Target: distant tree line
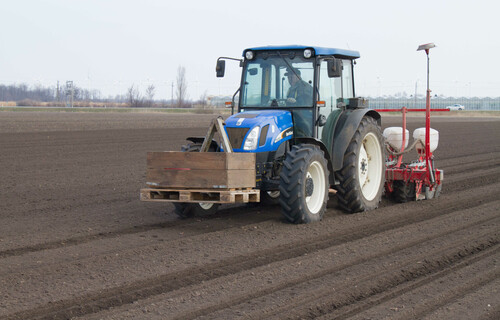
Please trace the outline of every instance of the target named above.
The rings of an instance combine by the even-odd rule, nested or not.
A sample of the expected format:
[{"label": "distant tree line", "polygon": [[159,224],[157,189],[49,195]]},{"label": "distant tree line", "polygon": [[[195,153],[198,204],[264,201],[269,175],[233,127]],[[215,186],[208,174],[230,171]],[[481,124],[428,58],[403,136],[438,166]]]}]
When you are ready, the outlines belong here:
[{"label": "distant tree line", "polygon": [[[29,87],[27,84],[21,83],[23,84],[3,85],[0,84],[0,101],[14,101],[19,102],[24,100],[28,100],[44,102],[63,101],[66,99],[67,92],[65,87],[46,87],[39,85]],[[74,86],[72,90],[73,99],[76,101],[101,101],[101,94],[99,90],[89,90]]]},{"label": "distant tree line", "polygon": [[46,102],[50,101],[54,101],[56,93],[54,89],[49,87],[44,87],[40,86],[30,87],[26,84],[21,84],[17,85],[0,85],[0,101],[19,101],[27,99],[41,101]]},{"label": "distant tree line", "polygon": [[40,85],[30,86],[24,83],[20,84],[4,85],[0,84],[0,102],[15,102],[17,106],[26,106],[55,105],[61,106],[68,105],[73,105],[74,101],[79,106],[91,106],[98,105],[109,106],[113,105],[117,106],[142,107],[175,107],[188,108],[192,107],[203,108],[207,107],[207,92],[203,93],[198,100],[190,101],[187,93],[188,83],[186,77],[186,70],[184,66],[179,66],[177,71],[175,97],[173,97],[173,86],[172,88],[172,100],[155,100],[156,87],[151,83],[142,94],[138,86],[132,84],[124,94],[103,98],[99,90],[90,90],[79,87],[70,82],[55,86],[45,87]]}]

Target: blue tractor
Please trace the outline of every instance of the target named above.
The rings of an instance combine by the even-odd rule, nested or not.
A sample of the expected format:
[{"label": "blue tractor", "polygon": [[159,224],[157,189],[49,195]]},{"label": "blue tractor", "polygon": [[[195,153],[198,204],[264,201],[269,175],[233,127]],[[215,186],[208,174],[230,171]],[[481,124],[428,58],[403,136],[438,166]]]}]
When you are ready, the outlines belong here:
[{"label": "blue tractor", "polygon": [[[242,69],[241,83],[232,100],[232,115],[225,120],[225,129],[234,152],[256,153],[256,186],[261,192],[261,203],[279,203],[287,220],[293,223],[307,223],[322,220],[330,192],[336,192],[339,206],[346,212],[351,213],[376,209],[380,203],[385,179],[384,144],[381,132],[381,116],[375,111],[368,109],[366,100],[355,97],[354,72],[355,60],[360,57],[358,51],[297,45],[287,46],[271,46],[250,48],[243,51],[243,59],[222,57],[217,60],[216,72],[218,77],[224,77],[226,60],[238,60]],[[186,203],[176,203],[176,212],[183,217],[194,213],[203,214],[214,212],[218,205],[211,203],[190,204]],[[192,137],[187,139],[191,143],[183,147],[183,151],[199,151],[203,138]],[[217,143],[212,141],[211,151],[221,151]],[[235,114],[236,96],[238,101]]]}]

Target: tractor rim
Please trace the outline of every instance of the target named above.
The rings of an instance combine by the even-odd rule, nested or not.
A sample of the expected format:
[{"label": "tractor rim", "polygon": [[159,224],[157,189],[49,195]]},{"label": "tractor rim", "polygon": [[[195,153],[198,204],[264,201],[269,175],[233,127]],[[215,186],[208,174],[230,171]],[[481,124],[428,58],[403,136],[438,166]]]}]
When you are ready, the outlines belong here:
[{"label": "tractor rim", "polygon": [[306,197],[306,203],[309,210],[312,214],[317,214],[323,206],[324,198],[324,192],[326,183],[324,169],[320,162],[315,161],[310,164],[306,176],[306,182],[309,178],[308,188],[311,189],[306,193],[311,195]]},{"label": "tractor rim", "polygon": [[275,199],[279,197],[280,195],[280,191],[278,190],[274,191],[267,191],[267,193],[271,198]]},{"label": "tractor rim", "polygon": [[204,210],[210,210],[213,206],[214,204],[213,203],[201,202],[200,201],[199,206]]},{"label": "tractor rim", "polygon": [[364,197],[369,201],[373,200],[378,194],[382,176],[382,154],[379,140],[375,134],[370,131],[364,138],[361,145],[358,160],[358,174],[361,190]]}]

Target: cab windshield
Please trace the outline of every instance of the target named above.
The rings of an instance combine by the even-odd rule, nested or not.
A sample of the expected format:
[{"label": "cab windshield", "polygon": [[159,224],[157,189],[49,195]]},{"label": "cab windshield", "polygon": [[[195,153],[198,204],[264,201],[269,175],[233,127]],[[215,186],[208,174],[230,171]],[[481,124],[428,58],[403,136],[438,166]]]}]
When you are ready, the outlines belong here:
[{"label": "cab windshield", "polygon": [[301,54],[289,53],[277,53],[259,52],[254,60],[247,61],[245,70],[243,76],[243,84],[241,94],[241,107],[245,108],[252,107],[311,107],[313,104],[313,84],[314,72],[312,59],[305,59]]}]

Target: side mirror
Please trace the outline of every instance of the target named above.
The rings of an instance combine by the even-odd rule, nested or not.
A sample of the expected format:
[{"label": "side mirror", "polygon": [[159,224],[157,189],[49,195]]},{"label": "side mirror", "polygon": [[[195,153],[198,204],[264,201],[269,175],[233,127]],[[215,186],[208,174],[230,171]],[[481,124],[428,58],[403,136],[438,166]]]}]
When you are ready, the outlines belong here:
[{"label": "side mirror", "polygon": [[316,122],[319,127],[325,126],[325,125],[327,121],[327,119],[325,115],[321,114],[320,116],[319,114],[319,118],[318,116],[317,122]]},{"label": "side mirror", "polygon": [[330,60],[327,61],[328,77],[331,78],[341,77],[343,65],[342,64],[342,60],[340,59],[332,58],[334,59]]},{"label": "side mirror", "polygon": [[224,77],[225,71],[225,60],[219,60],[217,61],[216,70],[216,76],[219,78]]}]

